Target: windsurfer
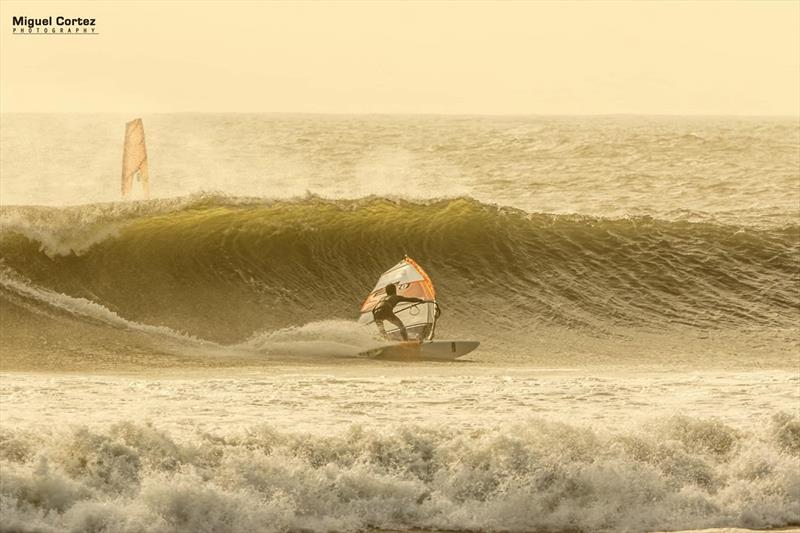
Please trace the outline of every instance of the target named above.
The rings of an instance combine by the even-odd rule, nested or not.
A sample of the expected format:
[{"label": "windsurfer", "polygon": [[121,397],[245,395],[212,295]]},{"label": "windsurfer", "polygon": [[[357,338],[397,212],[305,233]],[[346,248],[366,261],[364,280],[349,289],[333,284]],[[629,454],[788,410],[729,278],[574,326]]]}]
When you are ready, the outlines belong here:
[{"label": "windsurfer", "polygon": [[397,288],[392,282],[385,287],[386,296],[378,302],[372,311],[375,323],[383,336],[388,337],[384,328],[383,322],[387,321],[396,326],[399,330],[403,340],[408,341],[408,335],[403,323],[394,313],[394,308],[399,302],[420,303],[424,303],[425,300],[418,298],[401,296],[397,294]]}]

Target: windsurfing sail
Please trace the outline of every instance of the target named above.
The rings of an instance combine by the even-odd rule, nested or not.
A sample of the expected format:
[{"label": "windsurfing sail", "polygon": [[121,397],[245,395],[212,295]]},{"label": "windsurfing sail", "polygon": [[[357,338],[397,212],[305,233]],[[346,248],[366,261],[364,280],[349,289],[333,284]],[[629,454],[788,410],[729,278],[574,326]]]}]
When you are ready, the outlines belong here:
[{"label": "windsurfing sail", "polygon": [[143,124],[141,119],[138,118],[126,123],[125,138],[123,152],[121,189],[123,197],[127,197],[132,191],[134,176],[142,183],[145,198],[149,198],[149,176]]},{"label": "windsurfing sail", "polygon": [[[398,295],[419,298],[431,301],[424,303],[412,303],[400,302],[394,310],[396,316],[402,321],[406,328],[410,339],[427,340],[433,339],[437,314],[435,299],[436,295],[434,287],[429,276],[413,259],[406,256],[403,260],[382,274],[374,288],[361,306],[359,323],[370,324],[374,322],[372,311],[383,299],[386,295],[385,288],[387,284],[395,283]],[[383,322],[387,333],[391,336],[399,331],[397,327],[388,322]]]}]

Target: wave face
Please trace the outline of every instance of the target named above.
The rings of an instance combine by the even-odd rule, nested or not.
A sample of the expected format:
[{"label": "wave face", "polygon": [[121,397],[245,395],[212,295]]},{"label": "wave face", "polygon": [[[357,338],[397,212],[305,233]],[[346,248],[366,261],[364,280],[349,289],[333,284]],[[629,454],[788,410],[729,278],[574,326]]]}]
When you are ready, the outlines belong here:
[{"label": "wave face", "polygon": [[800,314],[800,294],[797,289],[800,266],[800,226],[794,225],[768,229],[637,217],[622,219],[536,214],[462,198],[421,202],[375,197],[358,200],[327,200],[312,196],[288,201],[202,196],[131,204],[101,204],[68,208],[2,208],[0,250],[3,259],[2,294],[8,300],[31,298],[20,286],[93,302],[129,321],[164,327],[215,342],[240,342],[260,331],[296,326],[324,319],[351,319],[380,272],[406,254],[417,260],[433,278],[445,313],[441,328],[450,335],[515,336],[549,326],[600,334],[619,327],[662,331],[684,326],[698,330],[793,328]]},{"label": "wave face", "polygon": [[228,532],[319,531],[362,531],[366,528],[489,531],[647,531],[732,526],[760,528],[800,523],[800,420],[780,413],[748,432],[717,421],[682,416],[662,419],[615,433],[535,419],[515,426],[461,430],[405,426],[379,431],[354,426],[336,435],[284,433],[265,425],[227,434],[197,432],[179,437],[145,424],[120,422],[104,428],[79,427],[57,430],[3,430],[0,434],[0,460],[4,477],[0,497],[4,531]]}]

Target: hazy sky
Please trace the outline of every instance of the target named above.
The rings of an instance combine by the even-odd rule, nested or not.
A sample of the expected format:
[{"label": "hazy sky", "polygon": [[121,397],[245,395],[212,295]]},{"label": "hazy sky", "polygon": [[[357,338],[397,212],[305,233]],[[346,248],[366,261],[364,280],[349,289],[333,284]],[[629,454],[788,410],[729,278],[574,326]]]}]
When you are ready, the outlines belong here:
[{"label": "hazy sky", "polygon": [[[0,2],[0,109],[4,112],[123,112],[140,113],[194,111],[385,113],[521,113],[550,114],[625,113],[694,114],[800,114],[800,1],[776,2],[453,2],[433,3],[357,2],[336,3],[216,2]],[[12,16],[45,17],[96,17],[98,36],[12,35]]]}]

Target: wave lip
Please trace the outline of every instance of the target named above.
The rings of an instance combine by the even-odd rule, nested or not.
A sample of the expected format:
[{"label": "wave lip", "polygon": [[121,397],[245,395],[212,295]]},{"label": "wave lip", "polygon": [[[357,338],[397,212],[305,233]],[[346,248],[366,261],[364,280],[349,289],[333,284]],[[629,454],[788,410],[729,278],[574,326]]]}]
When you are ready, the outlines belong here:
[{"label": "wave lip", "polygon": [[761,432],[747,432],[717,421],[678,416],[615,433],[542,420],[470,431],[406,425],[380,432],[358,426],[332,436],[278,432],[264,424],[236,434],[206,434],[180,439],[149,425],[121,422],[101,430],[77,427],[65,432],[4,430],[0,442],[4,479],[0,502],[7,528],[22,524],[47,530],[94,528],[121,531],[188,531],[211,528],[215,531],[362,530],[366,528],[505,531],[643,531],[719,527],[774,527],[800,522],[800,456],[794,442],[800,423],[796,417],[777,413]]}]

